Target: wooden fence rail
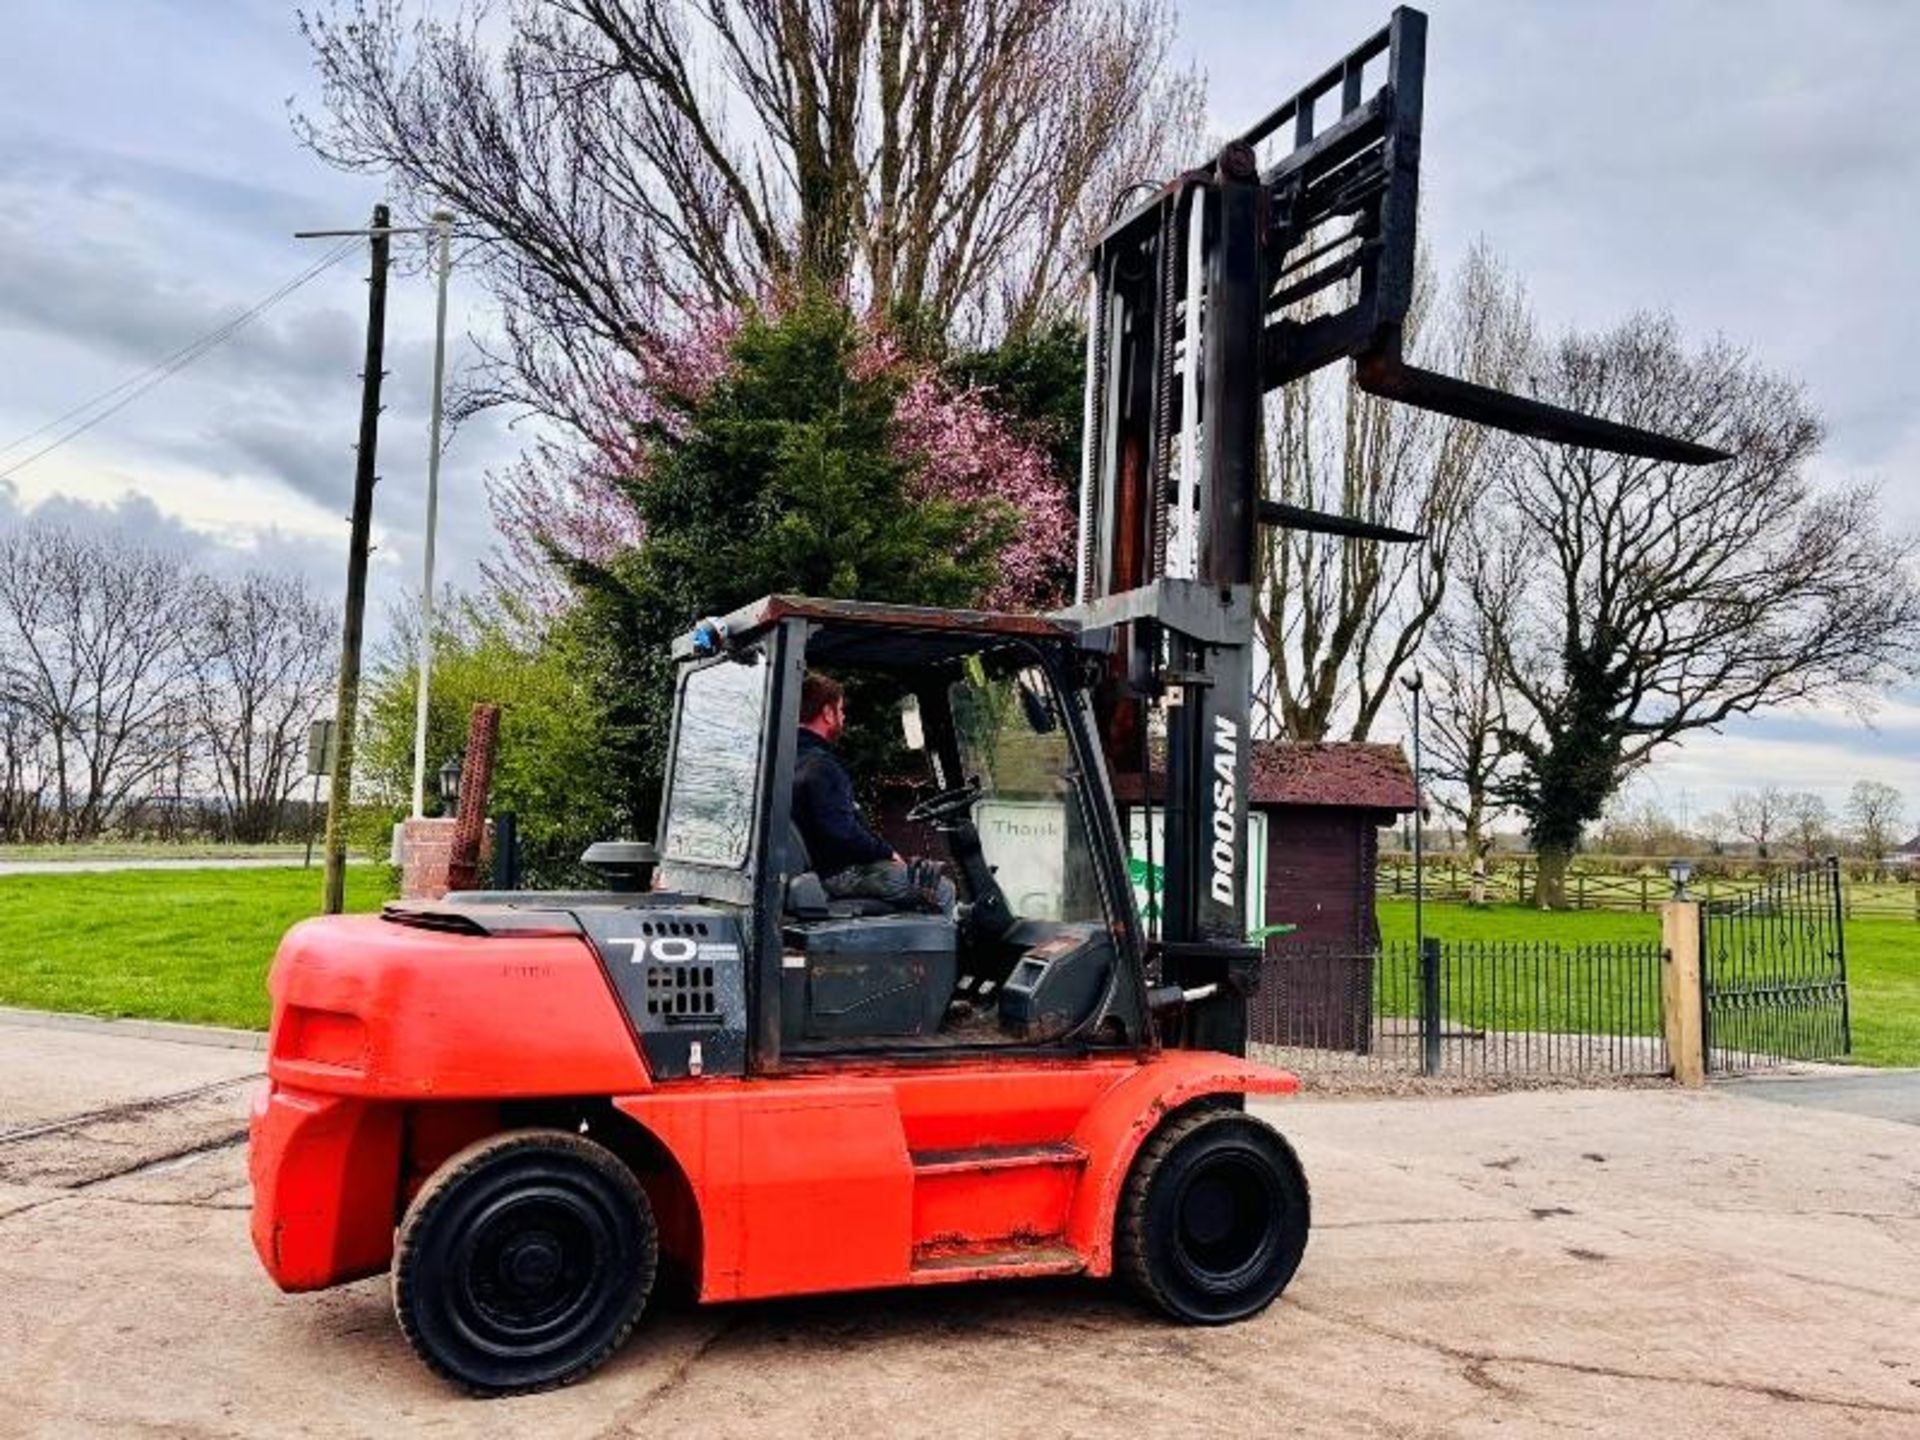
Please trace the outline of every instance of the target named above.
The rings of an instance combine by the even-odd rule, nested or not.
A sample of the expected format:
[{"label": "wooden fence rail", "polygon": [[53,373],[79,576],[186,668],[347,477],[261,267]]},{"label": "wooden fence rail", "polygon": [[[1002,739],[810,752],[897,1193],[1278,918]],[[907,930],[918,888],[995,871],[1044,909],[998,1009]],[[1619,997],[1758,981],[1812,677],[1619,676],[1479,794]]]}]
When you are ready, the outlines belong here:
[{"label": "wooden fence rail", "polygon": [[[1566,876],[1566,898],[1569,909],[1656,912],[1673,888],[1664,870],[1624,872],[1577,868]],[[1842,891],[1845,918],[1897,918],[1920,922],[1920,885],[1909,881],[1880,882],[1843,880]],[[1531,856],[1502,857],[1487,869],[1478,886],[1481,903],[1531,905],[1537,903],[1538,864]],[[1460,856],[1437,856],[1425,862],[1422,894],[1427,900],[1469,902],[1477,899],[1472,865]],[[1748,896],[1764,888],[1779,866],[1756,867],[1747,875],[1717,875],[1696,861],[1696,873],[1689,885],[1690,896],[1705,903]],[[1410,857],[1383,854],[1378,863],[1377,892],[1381,898],[1412,898],[1415,892],[1414,866]]]}]

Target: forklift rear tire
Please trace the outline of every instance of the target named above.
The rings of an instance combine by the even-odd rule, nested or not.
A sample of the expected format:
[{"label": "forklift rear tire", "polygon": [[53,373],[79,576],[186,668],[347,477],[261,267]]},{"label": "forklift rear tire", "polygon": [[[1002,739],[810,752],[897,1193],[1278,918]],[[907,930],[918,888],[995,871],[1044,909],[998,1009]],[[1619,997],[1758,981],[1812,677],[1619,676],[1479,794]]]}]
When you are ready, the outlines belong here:
[{"label": "forklift rear tire", "polygon": [[408,1343],[433,1371],[476,1394],[498,1394],[550,1388],[570,1383],[600,1366],[629,1335],[650,1296],[658,1263],[658,1232],[650,1207],[632,1172],[609,1150],[581,1136],[558,1130],[517,1130],[485,1139],[452,1156],[419,1191],[401,1223],[392,1275],[394,1308]]},{"label": "forklift rear tire", "polygon": [[1302,1258],[1310,1225],[1310,1197],[1305,1177],[1289,1145],[1271,1126],[1240,1111],[1212,1106],[1172,1118],[1149,1138],[1135,1160],[1122,1195],[1116,1231],[1116,1270],[1142,1299],[1174,1319],[1190,1324],[1225,1324],[1249,1318],[1264,1310],[1289,1283]]}]

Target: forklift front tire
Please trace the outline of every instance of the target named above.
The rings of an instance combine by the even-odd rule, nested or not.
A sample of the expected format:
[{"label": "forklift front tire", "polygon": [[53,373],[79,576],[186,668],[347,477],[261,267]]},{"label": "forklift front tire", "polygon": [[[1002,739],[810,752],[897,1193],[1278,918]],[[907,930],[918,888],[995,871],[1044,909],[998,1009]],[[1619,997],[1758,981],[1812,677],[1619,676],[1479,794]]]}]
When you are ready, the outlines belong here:
[{"label": "forklift front tire", "polygon": [[430,1369],[475,1394],[501,1394],[567,1385],[600,1366],[636,1325],[651,1291],[658,1262],[658,1231],[649,1205],[631,1170],[604,1147],[573,1133],[545,1129],[512,1131],[482,1140],[451,1157],[417,1193],[400,1227],[392,1275],[394,1308],[407,1341]]},{"label": "forklift front tire", "polygon": [[1225,1324],[1249,1318],[1265,1309],[1289,1283],[1304,1253],[1310,1222],[1310,1198],[1305,1177],[1289,1145],[1271,1126],[1238,1110],[1209,1107],[1171,1118],[1147,1140],[1135,1160],[1122,1195],[1116,1227],[1116,1270],[1142,1299],[1172,1318],[1189,1324]]}]

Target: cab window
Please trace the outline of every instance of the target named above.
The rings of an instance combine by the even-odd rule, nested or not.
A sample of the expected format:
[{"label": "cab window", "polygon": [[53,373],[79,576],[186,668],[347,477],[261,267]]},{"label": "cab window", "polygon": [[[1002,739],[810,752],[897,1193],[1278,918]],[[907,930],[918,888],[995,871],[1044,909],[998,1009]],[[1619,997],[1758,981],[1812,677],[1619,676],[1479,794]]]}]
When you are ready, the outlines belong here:
[{"label": "cab window", "polygon": [[732,868],[744,866],[750,845],[758,783],[769,665],[726,659],[694,669],[685,676],[665,823],[665,857],[671,860]]}]

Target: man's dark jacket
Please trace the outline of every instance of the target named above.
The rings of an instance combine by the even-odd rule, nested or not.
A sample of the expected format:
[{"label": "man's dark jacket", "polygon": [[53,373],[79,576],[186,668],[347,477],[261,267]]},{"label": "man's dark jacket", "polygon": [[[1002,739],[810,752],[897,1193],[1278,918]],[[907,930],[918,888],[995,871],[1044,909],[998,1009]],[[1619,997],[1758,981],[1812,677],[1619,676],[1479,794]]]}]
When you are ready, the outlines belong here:
[{"label": "man's dark jacket", "polygon": [[868,829],[855,807],[851,777],[834,749],[816,734],[804,728],[799,731],[794,774],[792,815],[810,854],[815,873],[826,878],[854,866],[890,858],[894,849]]}]

